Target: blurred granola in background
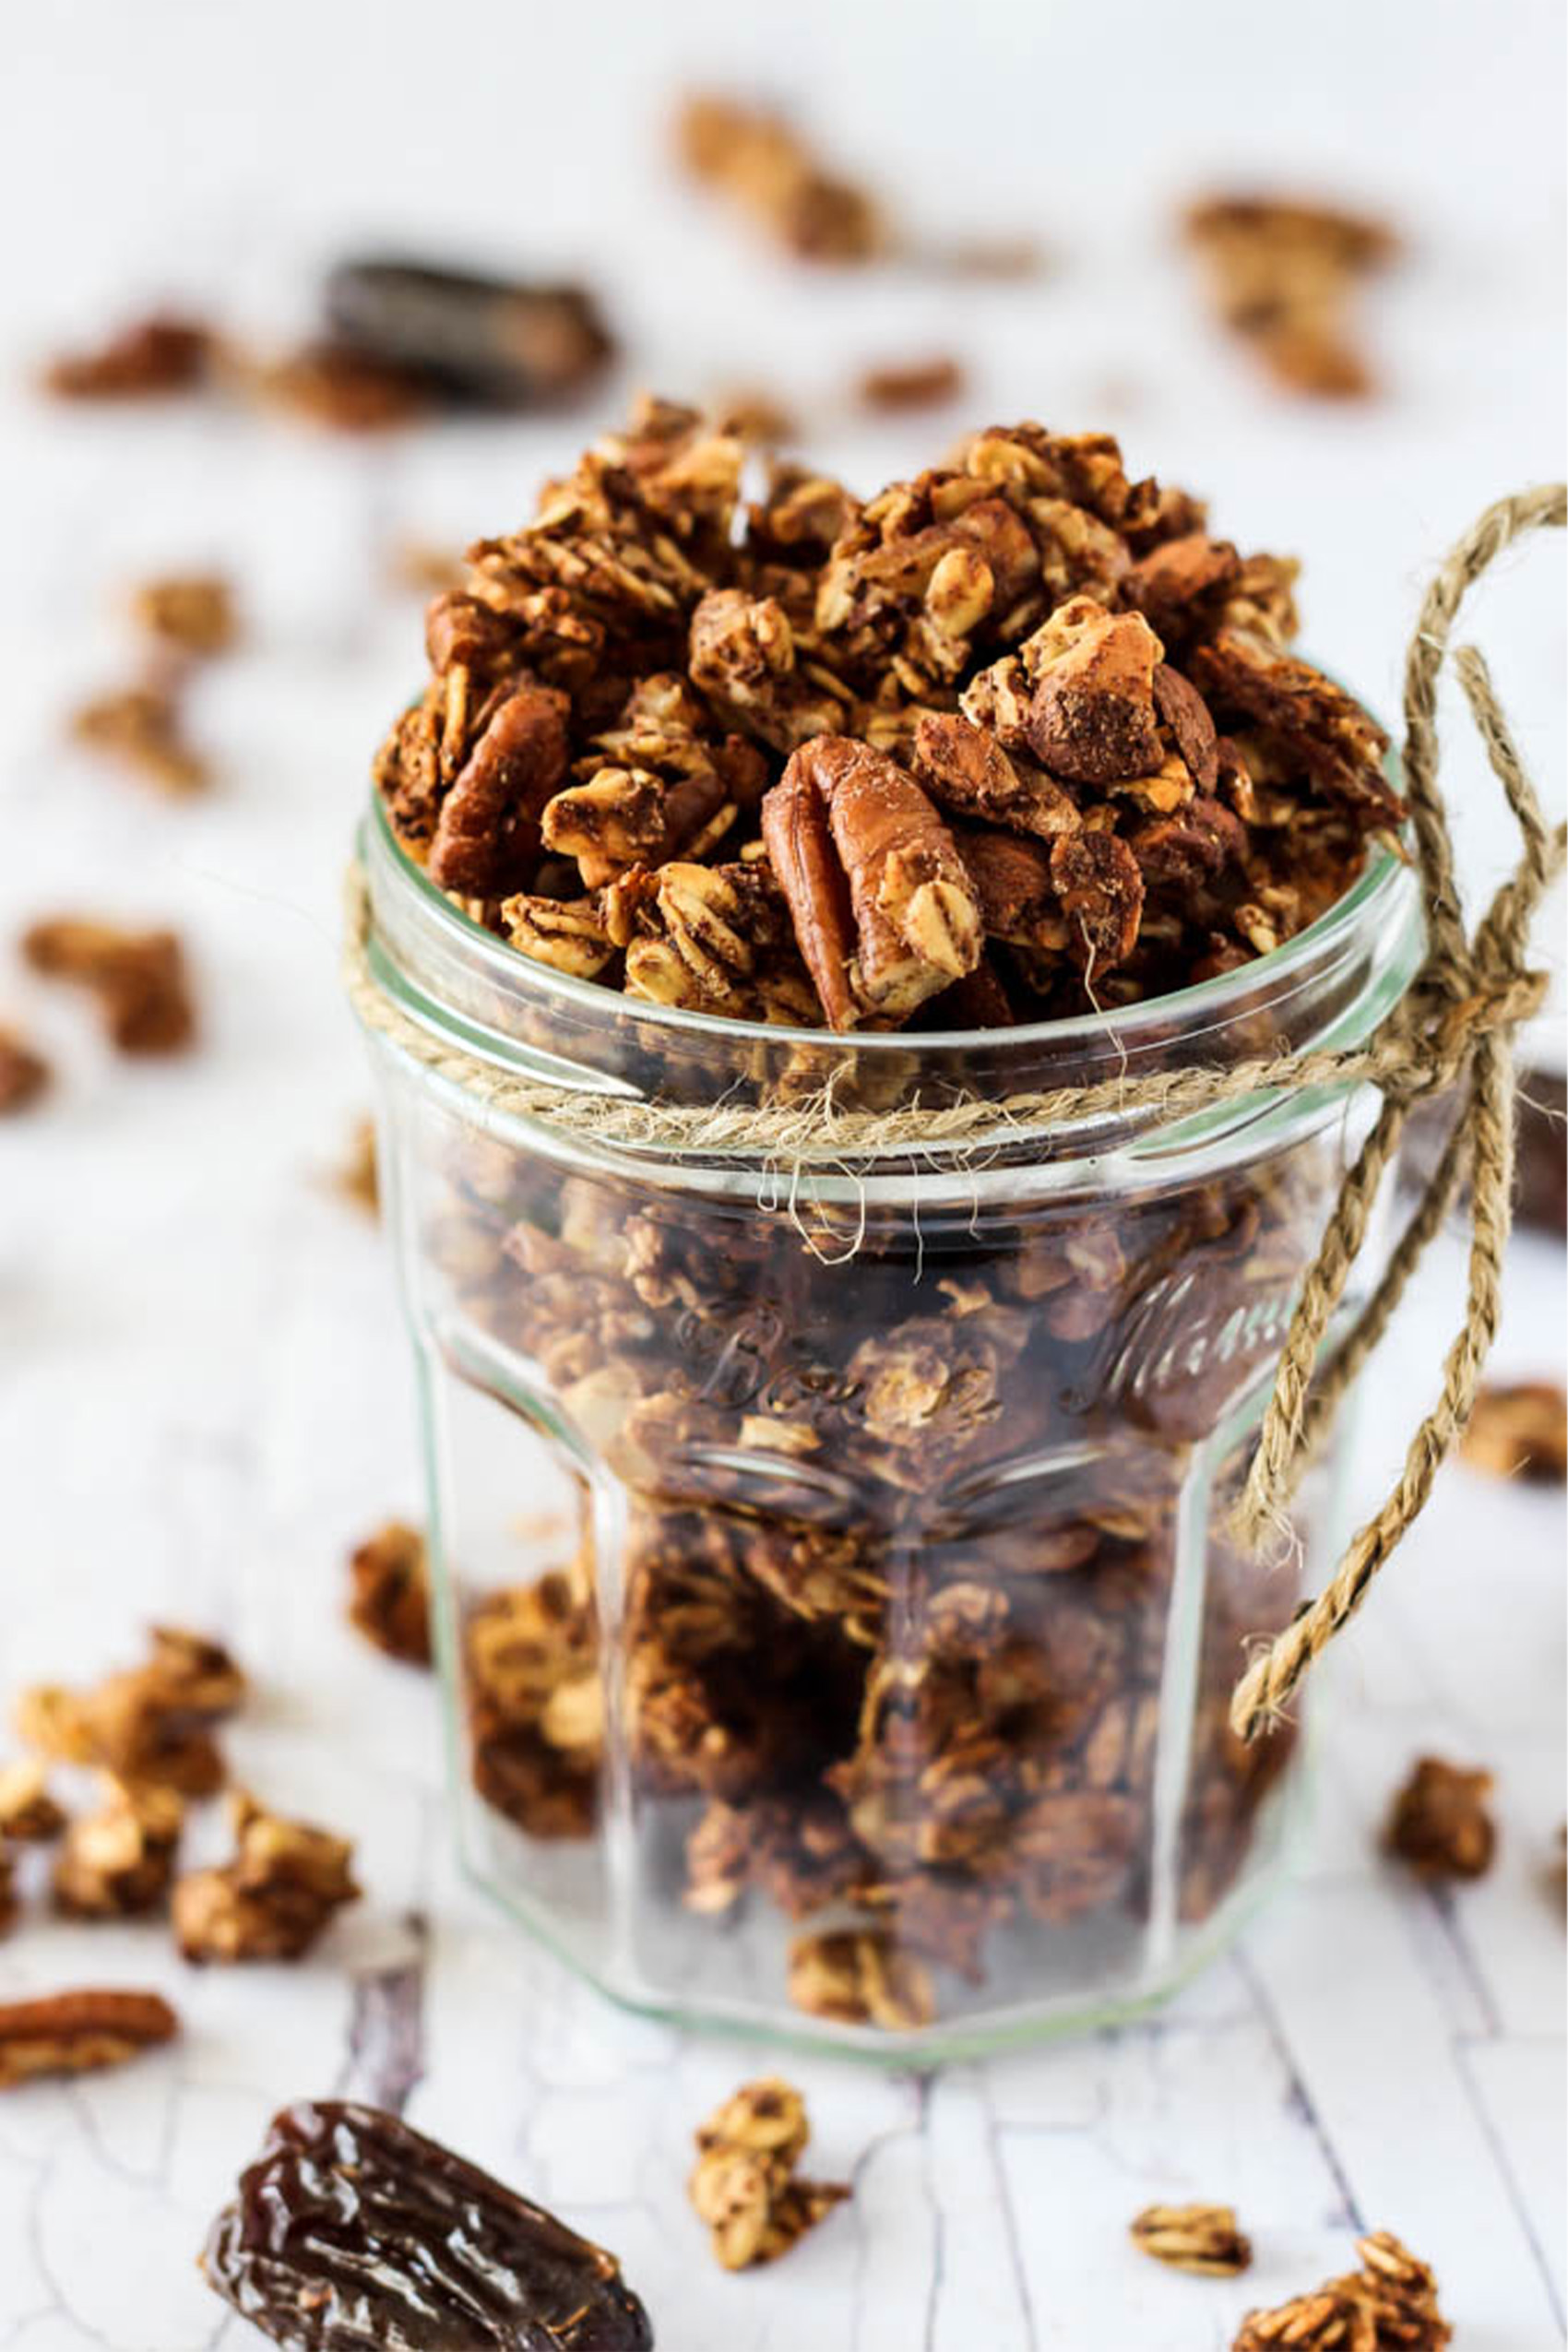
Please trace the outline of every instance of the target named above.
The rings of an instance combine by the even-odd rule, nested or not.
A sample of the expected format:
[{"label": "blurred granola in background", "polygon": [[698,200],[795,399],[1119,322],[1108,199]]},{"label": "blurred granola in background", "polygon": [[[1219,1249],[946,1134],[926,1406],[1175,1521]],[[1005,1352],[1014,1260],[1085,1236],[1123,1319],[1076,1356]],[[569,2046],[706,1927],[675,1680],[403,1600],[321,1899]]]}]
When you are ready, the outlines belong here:
[{"label": "blurred granola in background", "polygon": [[1401,251],[1398,234],[1383,220],[1336,207],[1277,195],[1224,192],[1193,203],[1182,219],[1182,232],[1204,274],[1211,304],[1218,320],[1248,345],[1278,388],[1316,397],[1361,398],[1375,390],[1375,374],[1361,347],[1356,304],[1364,280],[1394,261]]}]

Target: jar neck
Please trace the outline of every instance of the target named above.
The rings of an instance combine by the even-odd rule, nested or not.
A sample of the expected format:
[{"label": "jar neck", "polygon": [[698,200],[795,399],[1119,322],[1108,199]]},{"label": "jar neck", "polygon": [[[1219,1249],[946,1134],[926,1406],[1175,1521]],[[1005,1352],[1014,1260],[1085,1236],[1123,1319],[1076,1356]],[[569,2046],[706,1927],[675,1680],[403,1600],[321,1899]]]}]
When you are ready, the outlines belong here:
[{"label": "jar neck", "polygon": [[[887,1113],[979,1099],[1003,1107],[1016,1099],[1153,1077],[1201,1064],[1215,1071],[1311,1048],[1350,1048],[1365,1040],[1397,1003],[1421,961],[1423,928],[1414,873],[1391,851],[1377,851],[1353,888],[1316,922],[1276,952],[1189,990],[1101,1015],[987,1031],[853,1035],[765,1027],[656,1006],[533,963],[461,913],[402,850],[374,803],[359,836],[371,915],[367,954],[374,980],[393,1004],[459,1060],[575,1093],[684,1107],[807,1102],[826,1093],[836,1109]],[[1149,1108],[1010,1127],[1005,1150],[987,1160],[1075,1160],[1139,1145],[1196,1146],[1254,1126],[1270,1103],[1249,1095],[1183,1121],[1179,1134]],[[1291,1111],[1326,1116],[1323,1092]],[[876,1151],[866,1168],[893,1170]],[[744,1147],[719,1156],[745,1161]]]}]

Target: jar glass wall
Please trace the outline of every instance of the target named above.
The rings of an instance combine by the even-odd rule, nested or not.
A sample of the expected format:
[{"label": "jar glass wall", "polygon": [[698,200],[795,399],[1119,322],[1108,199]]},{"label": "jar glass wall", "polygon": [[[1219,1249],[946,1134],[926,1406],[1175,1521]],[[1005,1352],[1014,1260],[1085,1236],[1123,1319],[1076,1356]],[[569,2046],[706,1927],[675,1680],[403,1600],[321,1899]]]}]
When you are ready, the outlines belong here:
[{"label": "jar glass wall", "polygon": [[373,979],[445,1054],[416,1059],[376,1032],[386,1187],[424,1397],[440,1620],[463,1848],[477,1876],[528,1926],[619,1999],[661,2012],[832,2040],[907,2061],[1115,2014],[1166,1991],[1229,1930],[1280,1854],[1294,1731],[1241,1748],[1226,1719],[1246,1641],[1283,1625],[1334,1534],[1332,1463],[1316,1476],[1297,1547],[1259,1563],[1226,1530],[1292,1299],[1368,1106],[1339,1092],[1243,1099],[1177,1123],[1143,1113],[1014,1125],[983,1155],[885,1148],[857,1130],[853,1155],[802,1169],[744,1147],[599,1141],[589,1124],[501,1109],[474,1070],[653,1103],[752,1105],[814,1099],[879,1112],[973,1094],[990,1099],[1365,1036],[1396,1001],[1419,960],[1420,922],[1408,873],[1386,855],[1332,913],[1277,954],[1191,991],[1116,1015],[1001,1032],[837,1039],[663,1011],[531,966],[466,920],[408,862],[374,814],[363,832]]}]

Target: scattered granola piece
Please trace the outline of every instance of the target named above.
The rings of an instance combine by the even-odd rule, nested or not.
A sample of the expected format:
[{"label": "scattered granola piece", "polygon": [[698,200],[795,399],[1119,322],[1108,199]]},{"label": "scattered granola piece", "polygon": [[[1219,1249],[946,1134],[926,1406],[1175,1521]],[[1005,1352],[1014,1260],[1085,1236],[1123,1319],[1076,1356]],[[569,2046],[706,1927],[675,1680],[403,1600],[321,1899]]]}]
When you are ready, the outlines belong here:
[{"label": "scattered granola piece", "polygon": [[175,1791],[150,1784],[126,1783],[106,1774],[102,1777],[106,1801],[100,1811],[69,1823],[54,1867],[53,1889],[55,1907],[67,1915],[84,1919],[143,1915],[160,1907],[168,1891],[183,1822],[184,1803]]},{"label": "scattered granola piece", "polygon": [[305,342],[280,358],[248,371],[247,382],[263,401],[326,429],[354,434],[369,434],[403,428],[424,418],[434,403],[429,386],[418,374],[342,342],[327,339]]},{"label": "scattered granola piece", "polygon": [[795,1939],[790,1947],[788,1987],[790,2000],[809,2013],[848,2024],[871,2024],[889,2031],[910,2031],[931,2024],[937,2014],[934,1991],[927,1970],[883,1930],[847,1930],[811,1934]]},{"label": "scattered granola piece", "polygon": [[354,1550],[350,1563],[352,1589],[348,1614],[358,1630],[382,1653],[412,1665],[428,1666],[432,1659],[429,1579],[425,1542],[420,1531],[399,1521],[388,1522]]},{"label": "scattered granola piece", "polygon": [[938,353],[926,358],[898,362],[886,362],[866,369],[856,381],[853,397],[861,407],[877,413],[894,413],[943,405],[959,397],[967,387],[967,373],[961,360],[950,353]]},{"label": "scattered granola piece", "polygon": [[25,959],[38,973],[82,984],[96,992],[111,1039],[120,1051],[132,1054],[173,1052],[190,1044],[196,1027],[181,942],[172,931],[133,932],[95,919],[67,916],[45,920],[30,926],[20,943]]},{"label": "scattered granola piece", "polygon": [[78,706],[69,717],[72,739],[139,774],[171,797],[183,797],[204,790],[212,780],[208,762],[184,738],[180,700],[172,683],[148,683],[95,695]]},{"label": "scattered granola piece", "polygon": [[315,1944],[338,1909],[360,1897],[350,1871],[352,1844],[315,1826],[268,1814],[243,1789],[231,1791],[230,1806],[236,1841],[236,1855],[226,1866],[187,1873],[176,1882],[172,1904],[175,1940],[185,1959],[200,1963],[300,1958]]},{"label": "scattered granola piece", "polygon": [[205,322],[172,314],[158,313],[125,327],[97,350],[63,355],[50,363],[43,375],[43,388],[56,398],[82,400],[152,398],[190,389],[206,379],[214,349],[214,337]]},{"label": "scattered granola piece", "polygon": [[169,2004],[157,1993],[119,1990],[82,1990],[0,2003],[0,2089],[9,2088],[38,2075],[84,2072],[117,2065],[176,2036],[179,2021]]},{"label": "scattered granola piece", "polygon": [[766,449],[800,437],[800,424],[797,411],[778,394],[761,385],[741,385],[729,387],[715,398],[710,406],[720,431],[739,437],[749,445]]},{"label": "scattered granola piece", "polygon": [[1184,219],[1184,236],[1205,269],[1214,307],[1225,325],[1249,343],[1278,386],[1306,394],[1339,398],[1364,396],[1373,388],[1371,374],[1354,339],[1353,304],[1360,280],[1396,257],[1399,241],[1385,224],[1337,208],[1276,196],[1224,195],[1193,205]]},{"label": "scattered granola piece", "polygon": [[464,575],[463,558],[457,550],[416,538],[403,538],[389,549],[385,562],[385,576],[388,587],[429,597],[459,588]]},{"label": "scattered granola piece", "polygon": [[13,1028],[0,1026],[0,1116],[12,1115],[30,1107],[47,1088],[52,1075],[49,1063]]},{"label": "scattered granola piece", "polygon": [[687,2189],[697,2214],[709,2228],[714,2254],[723,2268],[737,2271],[777,2260],[851,2192],[848,2185],[801,2180],[794,2170],[808,2141],[809,2130],[802,2095],[778,2077],[748,2082],[724,2103],[695,2133],[698,2155]]},{"label": "scattered granola piece", "polygon": [[211,1794],[223,1784],[224,1769],[212,1728],[237,1708],[244,1696],[244,1678],[227,1651],[216,1642],[174,1627],[149,1628],[150,1656],[141,1667],[112,1674],[86,1693],[46,1684],[23,1692],[15,1715],[20,1738],[44,1755],[66,1762],[94,1764],[127,1781],[164,1788],[193,1798]]},{"label": "scattered granola piece", "polygon": [[694,93],[682,101],[675,126],[676,153],[686,172],[746,213],[778,246],[802,259],[861,264],[883,255],[888,244],[888,228],[873,198],[861,186],[830,172],[785,116],[764,107],[710,94]]},{"label": "scattered granola piece", "polygon": [[1232,2276],[1249,2268],[1253,2255],[1250,2240],[1238,2230],[1235,2208],[1221,2204],[1194,2204],[1184,2206],[1152,2205],[1143,2210],[1129,2226],[1134,2243],[1156,2259],[1170,2266],[1205,2275]]},{"label": "scattered granola piece", "polygon": [[6,1934],[14,1923],[18,1908],[15,1883],[15,1858],[0,1841],[0,1936]]},{"label": "scattered granola piece", "polygon": [[220,574],[164,575],[143,582],[134,589],[131,600],[132,619],[152,637],[184,653],[206,659],[225,652],[235,643],[239,634],[238,615],[232,583]]},{"label": "scattered granola piece", "polygon": [[65,1828],[66,1815],[49,1791],[46,1768],[39,1759],[27,1756],[0,1769],[0,1851],[5,1840],[22,1842],[51,1842]]},{"label": "scattered granola piece", "polygon": [[353,258],[336,267],[327,279],[324,306],[335,343],[374,362],[405,372],[438,397],[508,409],[561,399],[584,388],[601,370],[614,349],[593,294],[584,286],[523,283],[463,269],[387,258]]},{"label": "scattered granola piece", "polygon": [[1275,2310],[1248,2312],[1234,2340],[1233,2352],[1444,2352],[1454,2332],[1439,2312],[1435,2276],[1389,2232],[1376,2232],[1357,2241],[1362,2269],[1299,2296]]},{"label": "scattered granola piece", "polygon": [[379,1218],[380,1205],[376,1132],[374,1120],[368,1114],[354,1121],[347,1150],[332,1178],[333,1188],[350,1204],[372,1218]]},{"label": "scattered granola piece", "polygon": [[1485,1802],[1492,1788],[1492,1776],[1485,1770],[1466,1770],[1431,1756],[1420,1759],[1394,1802],[1384,1835],[1386,1849],[1410,1863],[1421,1876],[1429,1880],[1472,1879],[1485,1874],[1492,1859],[1497,1834]]},{"label": "scattered granola piece", "polygon": [[1544,1381],[1481,1386],[1460,1445],[1463,1455],[1474,1467],[1495,1477],[1518,1477],[1530,1483],[1561,1484],[1568,1478],[1568,1397],[1560,1384]]}]

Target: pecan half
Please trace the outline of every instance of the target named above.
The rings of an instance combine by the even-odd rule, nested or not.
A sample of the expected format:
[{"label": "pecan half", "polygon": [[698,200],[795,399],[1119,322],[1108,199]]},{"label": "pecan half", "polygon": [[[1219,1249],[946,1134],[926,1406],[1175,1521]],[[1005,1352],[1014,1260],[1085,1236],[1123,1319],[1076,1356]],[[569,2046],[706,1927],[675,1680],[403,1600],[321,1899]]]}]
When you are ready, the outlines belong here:
[{"label": "pecan half", "polygon": [[178,2031],[177,2015],[162,1997],[150,1991],[85,1989],[0,2004],[0,2089],[11,2087],[38,2075],[84,2072],[117,2065],[172,2038]]},{"label": "pecan half", "polygon": [[484,727],[441,806],[430,853],[430,875],[444,887],[479,897],[497,892],[522,872],[538,844],[539,818],[567,769],[569,698],[552,687],[527,685],[508,695]]},{"label": "pecan half", "polygon": [[[763,802],[764,834],[782,888],[790,906],[798,944],[833,1027],[851,1027],[855,1004],[871,1013],[900,1017],[979,962],[982,933],[973,889],[952,837],[926,794],[893,760],[848,737],[818,737],[794,754],[783,778]],[[824,861],[835,858],[843,883],[825,887]],[[853,953],[842,955],[849,944],[845,913],[853,923]],[[810,811],[812,796],[821,803],[817,818]]]}]

